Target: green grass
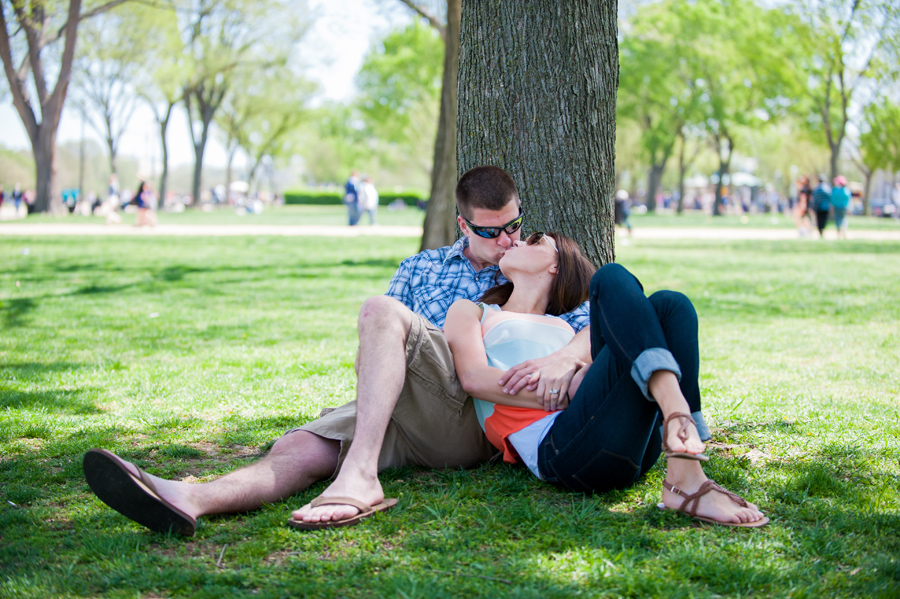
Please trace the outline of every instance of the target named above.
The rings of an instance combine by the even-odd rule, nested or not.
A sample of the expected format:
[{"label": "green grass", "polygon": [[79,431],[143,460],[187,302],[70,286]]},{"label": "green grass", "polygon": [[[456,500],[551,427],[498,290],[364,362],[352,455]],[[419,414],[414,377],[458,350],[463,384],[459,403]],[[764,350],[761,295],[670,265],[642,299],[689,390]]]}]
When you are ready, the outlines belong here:
[{"label": "green grass", "polygon": [[684,516],[656,511],[663,474],[659,465],[630,490],[589,497],[557,491],[518,468],[490,464],[470,471],[391,470],[382,477],[387,495],[400,498],[398,508],[354,528],[305,533],[284,526],[290,511],[314,497],[324,485],[246,515],[203,518],[196,538],[185,540],[151,533],[105,507],[89,492],[81,471],[82,453],[94,446],[110,448],[157,475],[203,481],[255,460],[285,430],[353,397],[356,310],[367,296],[383,292],[399,260],[417,250],[417,238],[98,238],[0,237],[0,555],[0,597],[633,597],[900,597],[900,303],[900,242],[634,241],[618,250],[618,259],[642,279],[647,291],[674,288],[694,298],[701,319],[702,391],[713,436],[708,474],[763,507],[773,522],[759,531],[696,525]]}]

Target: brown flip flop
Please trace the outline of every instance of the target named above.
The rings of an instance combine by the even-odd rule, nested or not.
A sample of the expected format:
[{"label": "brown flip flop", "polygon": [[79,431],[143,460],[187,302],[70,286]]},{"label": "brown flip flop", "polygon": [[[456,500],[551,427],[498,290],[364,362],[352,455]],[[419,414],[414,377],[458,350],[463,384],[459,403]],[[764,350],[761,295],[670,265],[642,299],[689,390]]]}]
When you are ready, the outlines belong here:
[{"label": "brown flip flop", "polygon": [[682,512],[694,518],[708,523],[726,526],[752,528],[765,526],[769,521],[769,517],[753,522],[747,522],[737,523],[709,518],[696,515],[696,511],[701,497],[713,491],[725,494],[740,507],[749,507],[744,499],[722,487],[711,480],[706,480],[694,494],[688,494],[665,480],[663,484],[664,488],[684,498],[682,505],[678,508],[668,508],[662,503],[657,504],[657,508],[663,511],[669,510]]},{"label": "brown flip flop", "polygon": [[183,512],[160,496],[152,482],[139,468],[137,477],[132,474],[121,458],[106,450],[100,449],[92,449],[86,453],[83,462],[84,474],[90,488],[103,502],[121,514],[155,532],[191,536],[195,534],[197,524],[196,520]]},{"label": "brown flip flop", "polygon": [[394,498],[389,498],[378,504],[371,506],[365,503],[349,497],[329,497],[319,496],[310,503],[311,507],[318,507],[324,505],[348,505],[358,509],[359,513],[351,517],[339,520],[335,520],[315,522],[309,522],[293,519],[288,520],[288,525],[295,528],[309,530],[351,526],[357,525],[360,521],[377,513],[385,511],[396,505],[398,500]]}]

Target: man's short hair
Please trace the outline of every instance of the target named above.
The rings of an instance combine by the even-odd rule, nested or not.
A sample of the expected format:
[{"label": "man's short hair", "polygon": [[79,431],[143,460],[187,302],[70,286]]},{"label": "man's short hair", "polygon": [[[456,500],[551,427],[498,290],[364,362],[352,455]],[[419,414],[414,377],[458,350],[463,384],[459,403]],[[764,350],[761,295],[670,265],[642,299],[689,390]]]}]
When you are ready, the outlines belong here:
[{"label": "man's short hair", "polygon": [[486,165],[475,167],[465,172],[458,181],[455,192],[458,210],[465,219],[472,219],[474,209],[482,209],[498,211],[506,207],[510,201],[519,201],[519,196],[515,183],[510,175],[498,167]]}]

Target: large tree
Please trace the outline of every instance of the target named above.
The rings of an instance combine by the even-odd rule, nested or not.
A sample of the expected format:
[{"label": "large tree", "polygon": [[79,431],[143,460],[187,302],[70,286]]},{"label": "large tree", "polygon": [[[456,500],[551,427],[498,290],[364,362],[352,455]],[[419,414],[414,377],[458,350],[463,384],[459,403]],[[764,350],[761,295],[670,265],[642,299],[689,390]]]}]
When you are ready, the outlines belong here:
[{"label": "large tree", "polygon": [[478,164],[492,164],[507,170],[517,183],[523,202],[528,230],[560,231],[578,241],[595,265],[614,261],[613,197],[615,181],[615,114],[618,67],[616,3],[579,0],[558,3],[530,0],[512,4],[500,2],[468,2],[463,8],[461,22],[459,74],[458,162],[460,173]]},{"label": "large tree", "polygon": [[[0,4],[0,54],[14,104],[30,140],[36,168],[36,183],[35,210],[63,213],[61,197],[56,191],[56,141],[59,124],[71,76],[79,24],[83,20],[103,12],[125,1],[117,0],[97,4],[82,12],[82,0],[70,0],[68,4],[38,0],[3,0]],[[48,59],[49,50],[60,40],[64,40],[61,52],[53,59]],[[55,83],[51,81],[48,71],[55,70],[57,76]]]}]

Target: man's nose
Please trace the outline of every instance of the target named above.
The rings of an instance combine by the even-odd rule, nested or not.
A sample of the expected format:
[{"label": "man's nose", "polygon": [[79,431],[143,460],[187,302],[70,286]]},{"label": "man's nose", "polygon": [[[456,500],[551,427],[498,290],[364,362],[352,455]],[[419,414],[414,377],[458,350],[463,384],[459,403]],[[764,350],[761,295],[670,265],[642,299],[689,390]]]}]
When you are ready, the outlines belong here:
[{"label": "man's nose", "polygon": [[500,236],[498,238],[498,244],[505,248],[508,248],[515,244],[511,237],[507,234],[505,230],[501,230]]}]

